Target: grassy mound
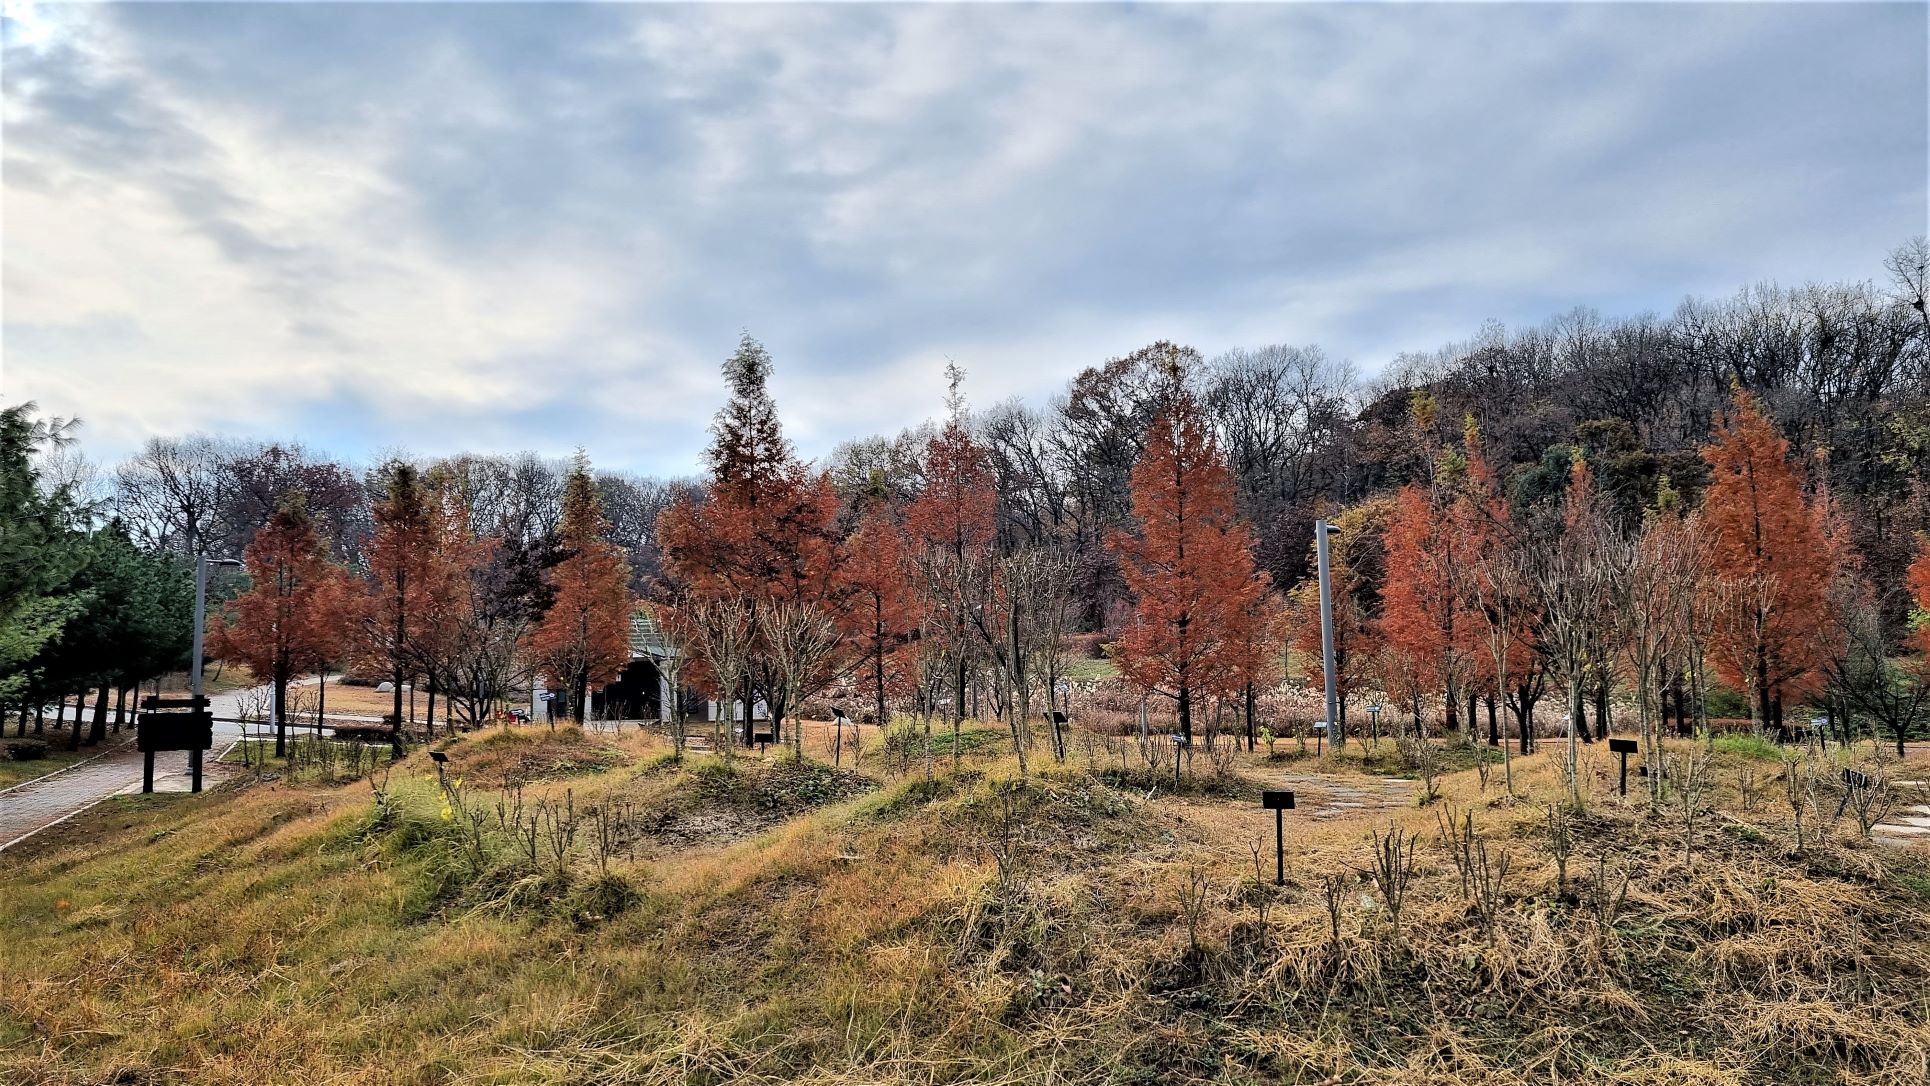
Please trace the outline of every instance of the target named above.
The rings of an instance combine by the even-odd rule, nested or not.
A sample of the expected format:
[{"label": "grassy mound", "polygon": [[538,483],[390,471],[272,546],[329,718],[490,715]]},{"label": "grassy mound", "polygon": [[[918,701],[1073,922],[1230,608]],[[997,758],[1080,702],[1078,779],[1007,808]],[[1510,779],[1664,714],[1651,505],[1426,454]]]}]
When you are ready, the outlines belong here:
[{"label": "grassy mound", "polygon": [[479,781],[524,784],[604,771],[629,761],[626,753],[593,740],[579,727],[572,725],[551,729],[529,728],[495,728],[467,734],[438,746],[449,758],[448,773]]},{"label": "grassy mound", "polygon": [[[1466,770],[1443,778],[1440,802],[1326,822],[1294,811],[1286,886],[1273,886],[1272,817],[1247,796],[1116,787],[1075,746],[1067,765],[1035,751],[1039,773],[1020,787],[1010,758],[985,751],[958,772],[879,779],[786,758],[670,761],[645,748],[635,768],[506,786],[442,789],[420,754],[383,779],[334,787],[260,784],[104,806],[65,836],[0,861],[0,1074],[5,1082],[755,1083],[800,1082],[1853,1084],[1915,1086],[1930,1066],[1930,869],[1917,854],[1876,849],[1830,818],[1833,795],[1789,790],[1745,754],[1716,754],[1700,803],[1619,802],[1594,766],[1576,810],[1543,754],[1516,761],[1516,796]],[[525,738],[465,740],[463,773],[485,780],[494,746],[523,755],[551,741],[534,729]],[[1800,852],[1790,816],[1807,819]],[[1263,753],[1241,772],[1265,776]],[[691,832],[700,817],[728,830]]]}]

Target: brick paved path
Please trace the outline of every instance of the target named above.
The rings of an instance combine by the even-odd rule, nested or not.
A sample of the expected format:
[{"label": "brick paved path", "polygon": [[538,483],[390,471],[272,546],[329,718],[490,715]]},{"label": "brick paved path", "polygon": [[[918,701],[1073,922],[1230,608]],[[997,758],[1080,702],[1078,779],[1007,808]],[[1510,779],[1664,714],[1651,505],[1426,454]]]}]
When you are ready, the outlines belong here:
[{"label": "brick paved path", "polygon": [[[140,792],[144,757],[133,747],[132,736],[124,732],[120,743],[99,756],[0,793],[0,851],[118,793]],[[186,792],[191,786],[187,752],[156,753],[156,792]],[[225,771],[217,766],[217,755],[241,735],[239,725],[216,723],[214,749],[204,754],[204,790],[220,779]],[[241,704],[239,692],[211,697],[211,708],[217,716],[235,716]]]}]

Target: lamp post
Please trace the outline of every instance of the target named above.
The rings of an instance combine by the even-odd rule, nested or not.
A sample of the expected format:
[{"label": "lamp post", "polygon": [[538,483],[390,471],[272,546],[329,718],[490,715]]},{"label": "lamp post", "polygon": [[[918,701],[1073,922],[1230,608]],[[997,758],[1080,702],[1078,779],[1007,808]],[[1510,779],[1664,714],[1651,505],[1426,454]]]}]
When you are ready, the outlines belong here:
[{"label": "lamp post", "polygon": [[1335,642],[1334,637],[1331,574],[1329,554],[1329,535],[1339,530],[1323,519],[1315,522],[1324,672],[1325,712],[1332,738],[1338,751],[1345,744],[1344,730],[1340,725],[1338,709]]},{"label": "lamp post", "polygon": [[[213,566],[241,566],[241,562],[234,559],[211,559],[205,555],[199,555],[196,561],[194,617],[193,622],[190,685],[196,712],[203,709],[203,669],[206,593],[209,568]],[[200,749],[190,750],[191,771],[195,785],[194,791],[199,791],[202,755]]]}]

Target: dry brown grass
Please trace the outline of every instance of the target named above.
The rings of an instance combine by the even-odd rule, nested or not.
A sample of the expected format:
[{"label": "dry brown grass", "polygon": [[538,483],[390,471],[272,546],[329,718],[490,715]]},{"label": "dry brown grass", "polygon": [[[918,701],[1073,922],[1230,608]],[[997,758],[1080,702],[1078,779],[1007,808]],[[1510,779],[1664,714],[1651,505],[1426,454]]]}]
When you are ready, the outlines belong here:
[{"label": "dry brown grass", "polygon": [[[1930,1080],[1930,880],[1921,857],[1853,842],[1845,825],[1800,857],[1776,803],[1741,810],[1732,763],[1718,763],[1716,804],[1686,852],[1676,816],[1616,800],[1605,756],[1584,768],[1588,807],[1570,818],[1576,847],[1564,883],[1548,851],[1546,801],[1564,791],[1545,755],[1517,761],[1518,797],[1465,771],[1444,775],[1438,803],[1351,820],[1292,815],[1287,887],[1256,879],[1251,844],[1271,849],[1272,819],[1249,799],[1112,789],[1075,760],[1016,790],[1012,758],[980,754],[927,789],[921,769],[868,791],[822,769],[759,759],[666,761],[662,740],[636,732],[549,737],[544,728],[451,743],[466,810],[505,798],[486,779],[521,758],[584,748],[616,750],[623,764],[525,783],[522,801],[622,806],[645,832],[659,814],[741,815],[748,831],[722,835],[645,833],[610,869],[634,897],[616,904],[581,840],[565,880],[540,879],[499,842],[473,871],[421,754],[394,770],[380,815],[368,783],[321,789],[268,781],[192,800],[171,797],[111,805],[62,838],[0,863],[0,1080],[11,1082],[376,1083],[1281,1083],[1918,1084]],[[1437,828],[1448,806],[1511,863],[1489,917],[1466,893]],[[1397,826],[1421,840],[1398,940],[1371,878],[1369,832]],[[1263,780],[1273,766],[1244,758],[1235,771]]]}]

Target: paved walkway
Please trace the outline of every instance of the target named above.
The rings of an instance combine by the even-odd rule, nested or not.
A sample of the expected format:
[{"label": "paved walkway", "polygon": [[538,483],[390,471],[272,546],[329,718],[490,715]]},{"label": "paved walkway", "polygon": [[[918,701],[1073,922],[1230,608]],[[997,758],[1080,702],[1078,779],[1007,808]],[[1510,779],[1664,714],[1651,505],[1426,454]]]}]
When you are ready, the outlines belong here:
[{"label": "paved walkway", "polygon": [[[1930,844],[1930,804],[1914,804],[1895,811],[1872,828],[1872,838],[1881,843],[1897,845],[1908,844]],[[1895,782],[1897,786],[1920,788],[1927,783],[1919,780],[1903,780]]]},{"label": "paved walkway", "polygon": [[1295,792],[1297,809],[1312,809],[1312,817],[1319,820],[1351,818],[1379,811],[1413,807],[1417,786],[1415,781],[1396,777],[1358,777],[1333,774],[1289,773],[1278,778],[1283,787]]},{"label": "paved walkway", "polygon": [[[122,732],[118,743],[96,757],[0,793],[0,851],[115,795],[140,791],[145,759],[134,747],[130,733]],[[157,753],[155,789],[160,792],[186,792],[191,786],[187,752]],[[225,771],[216,765],[218,753],[243,736],[239,725],[216,721],[214,749],[204,754],[204,788],[210,787]],[[218,717],[238,717],[247,690],[210,696],[211,711]]]}]

